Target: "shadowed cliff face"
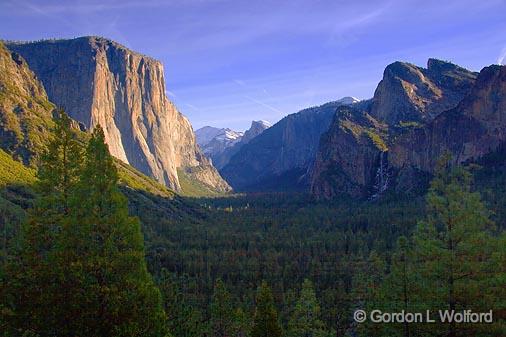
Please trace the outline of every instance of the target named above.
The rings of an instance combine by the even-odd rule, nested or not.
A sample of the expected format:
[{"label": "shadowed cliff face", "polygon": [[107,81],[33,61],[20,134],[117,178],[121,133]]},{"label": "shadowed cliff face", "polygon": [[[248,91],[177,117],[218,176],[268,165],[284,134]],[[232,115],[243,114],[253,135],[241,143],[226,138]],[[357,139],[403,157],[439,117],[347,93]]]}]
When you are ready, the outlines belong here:
[{"label": "shadowed cliff face", "polygon": [[312,173],[311,192],[318,198],[330,198],[344,194],[360,197],[376,198],[390,188],[398,192],[418,190],[433,172],[440,157],[448,152],[456,164],[476,160],[500,147],[506,140],[506,66],[492,66],[484,68],[476,78],[475,74],[452,64],[430,59],[426,70],[408,64],[396,62],[386,68],[384,77],[378,86],[371,108],[361,109],[338,109],[328,132],[322,136]]},{"label": "shadowed cliff face", "polygon": [[350,107],[339,107],[329,130],[321,136],[320,145],[312,171],[311,184],[311,193],[319,198],[330,198],[344,192],[355,197],[360,197],[368,193],[369,189],[374,185],[377,169],[385,167],[381,164],[383,153],[387,153],[387,147],[384,139],[386,135],[386,125],[379,122],[366,112]]},{"label": "shadowed cliff face", "polygon": [[90,129],[100,124],[103,128],[111,154],[174,189],[180,190],[180,186],[177,169],[183,170],[197,180],[218,191],[228,191],[230,188],[199,150],[190,123],[166,97],[163,65],[158,61],[131,51],[112,41],[95,37],[84,37],[71,40],[61,40],[19,44],[9,44],[8,48],[22,55],[43,84],[51,101],[65,109],[71,117],[81,122]]},{"label": "shadowed cliff face", "polygon": [[[227,165],[219,171],[235,189],[242,190],[263,191],[268,185],[270,190],[280,190],[276,185],[276,181],[282,182],[289,178],[293,186],[301,184],[305,173],[313,162],[321,135],[328,129],[336,108],[343,103],[336,101],[317,107],[306,109],[294,114],[289,115],[271,127],[267,129],[239,149],[231,158]],[[289,174],[288,178],[283,176]]]},{"label": "shadowed cliff face", "polygon": [[474,87],[458,106],[442,114],[422,128],[415,129],[408,133],[401,136],[391,147],[391,162],[392,166],[402,171],[410,168],[432,173],[439,158],[446,152],[450,153],[454,163],[461,163],[477,159],[495,150],[506,141],[506,66],[488,66],[481,71]]}]

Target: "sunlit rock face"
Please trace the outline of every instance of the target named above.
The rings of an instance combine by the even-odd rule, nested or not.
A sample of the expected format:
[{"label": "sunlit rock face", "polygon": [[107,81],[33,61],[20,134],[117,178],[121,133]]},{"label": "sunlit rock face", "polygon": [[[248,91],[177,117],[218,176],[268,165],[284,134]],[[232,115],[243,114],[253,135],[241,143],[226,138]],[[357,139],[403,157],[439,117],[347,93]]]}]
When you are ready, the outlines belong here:
[{"label": "sunlit rock face", "polygon": [[166,91],[163,66],[159,61],[132,51],[115,42],[100,37],[84,37],[70,40],[55,40],[26,43],[11,43],[7,46],[23,56],[44,86],[51,101],[65,109],[70,116],[91,129],[98,125],[102,125],[111,154],[175,190],[181,190],[177,169],[185,171],[199,181],[218,191],[228,191],[230,188],[202,153],[197,145],[191,125],[166,96]]},{"label": "sunlit rock face", "polygon": [[37,161],[37,156],[41,154],[45,148],[45,142],[47,135],[54,126],[52,119],[52,111],[54,107],[48,100],[47,95],[42,85],[29,68],[25,60],[19,54],[9,51],[0,41],[0,148],[27,165],[35,165]]},{"label": "sunlit rock face", "polygon": [[430,58],[427,63],[427,68],[418,67],[409,63],[401,62],[395,62],[387,66],[384,71],[383,78],[378,85],[373,98],[370,114],[375,118],[392,126],[409,123],[426,122],[438,116],[441,112],[455,107],[470,90],[476,79],[477,74],[454,64]]}]

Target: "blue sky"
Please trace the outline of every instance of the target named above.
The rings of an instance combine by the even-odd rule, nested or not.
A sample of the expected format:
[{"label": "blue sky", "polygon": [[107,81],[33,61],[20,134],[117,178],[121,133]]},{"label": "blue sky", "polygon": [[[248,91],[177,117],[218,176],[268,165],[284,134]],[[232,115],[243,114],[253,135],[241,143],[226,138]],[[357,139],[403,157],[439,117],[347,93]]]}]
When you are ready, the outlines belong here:
[{"label": "blue sky", "polygon": [[161,60],[164,65],[169,96],[197,128],[207,125],[246,129],[254,118],[275,122],[287,114],[345,96],[354,96],[362,99],[371,97],[386,65],[398,59],[425,66],[428,57],[445,59],[477,71],[489,64],[506,62],[506,0],[474,1],[463,0],[413,1],[406,0],[346,1],[291,0],[249,1],[192,0],[170,1],[151,0],[95,1],[72,1],[0,0],[0,38],[26,40],[46,38],[69,38],[86,35],[97,35],[111,38],[134,50]]}]

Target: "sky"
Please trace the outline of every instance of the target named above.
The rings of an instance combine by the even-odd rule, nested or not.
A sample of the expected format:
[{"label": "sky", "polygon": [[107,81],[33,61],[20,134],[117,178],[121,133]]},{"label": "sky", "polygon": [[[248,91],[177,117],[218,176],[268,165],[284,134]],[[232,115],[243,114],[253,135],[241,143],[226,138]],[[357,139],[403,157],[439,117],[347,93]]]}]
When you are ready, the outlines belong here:
[{"label": "sky", "polygon": [[248,128],[252,120],[265,120],[274,123],[288,114],[346,96],[366,99],[372,97],[385,67],[398,60],[425,66],[429,57],[447,60],[476,71],[490,64],[506,63],[506,0],[426,0],[422,1],[400,0],[353,1],[325,0],[266,0],[262,1],[224,0],[121,0],[58,1],[50,0],[0,0],[0,39],[17,40],[32,40],[96,35],[112,39],[135,51],[154,57],[164,64],[167,94],[196,129],[206,125],[243,130]]}]

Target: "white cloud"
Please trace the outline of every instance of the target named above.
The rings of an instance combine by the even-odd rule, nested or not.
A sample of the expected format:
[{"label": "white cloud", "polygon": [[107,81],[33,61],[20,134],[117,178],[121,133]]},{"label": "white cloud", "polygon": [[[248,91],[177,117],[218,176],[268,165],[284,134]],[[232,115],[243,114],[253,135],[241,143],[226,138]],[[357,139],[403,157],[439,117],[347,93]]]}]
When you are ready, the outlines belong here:
[{"label": "white cloud", "polygon": [[497,64],[502,65],[506,65],[505,60],[506,62],[506,47],[504,47],[501,52],[497,60]]},{"label": "white cloud", "polygon": [[177,98],[177,96],[173,91],[167,90],[165,91],[167,96],[174,98]]}]

